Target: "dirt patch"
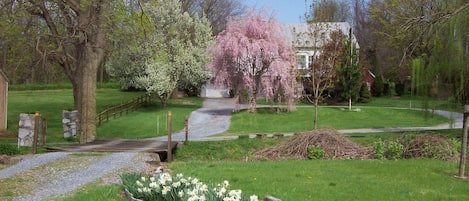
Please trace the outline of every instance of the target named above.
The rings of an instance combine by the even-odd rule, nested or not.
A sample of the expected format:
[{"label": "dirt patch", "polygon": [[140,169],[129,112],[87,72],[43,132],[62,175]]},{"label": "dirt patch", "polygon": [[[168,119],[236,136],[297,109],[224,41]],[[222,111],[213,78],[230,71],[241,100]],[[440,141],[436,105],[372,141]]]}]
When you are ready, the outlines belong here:
[{"label": "dirt patch", "polygon": [[372,149],[368,147],[363,147],[351,141],[341,133],[334,129],[320,129],[297,134],[277,147],[267,148],[256,153],[256,157],[260,159],[276,160],[285,159],[299,159],[303,160],[308,159],[308,146],[315,146],[325,150],[325,159],[368,159],[372,158]]}]

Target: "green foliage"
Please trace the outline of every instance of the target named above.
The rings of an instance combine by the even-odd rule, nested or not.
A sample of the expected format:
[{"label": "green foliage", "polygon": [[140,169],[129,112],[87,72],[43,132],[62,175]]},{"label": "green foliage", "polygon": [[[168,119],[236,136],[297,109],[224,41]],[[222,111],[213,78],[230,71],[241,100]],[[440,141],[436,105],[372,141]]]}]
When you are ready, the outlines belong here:
[{"label": "green foliage", "polygon": [[371,92],[373,96],[378,97],[382,96],[384,92],[384,82],[381,76],[377,76],[374,80],[374,81],[371,87]]},{"label": "green foliage", "polygon": [[379,139],[373,142],[373,147],[376,159],[387,159],[394,160],[403,158],[408,159],[418,158],[433,159],[453,161],[456,159],[460,151],[461,142],[453,137],[449,137],[438,133],[432,133],[427,131],[422,133],[411,133],[397,134],[385,141]]},{"label": "green foliage", "polygon": [[373,145],[374,154],[374,158],[377,159],[381,160],[385,158],[385,145],[383,141],[382,139],[381,141],[381,137],[379,140],[374,142]]},{"label": "green foliage", "polygon": [[398,82],[395,86],[395,91],[398,96],[402,96],[404,94],[405,88],[405,84],[399,82],[399,84]]},{"label": "green foliage", "polygon": [[324,149],[321,148],[317,146],[312,145],[307,148],[308,150],[308,158],[314,160],[320,159],[324,159],[325,155],[325,153]]},{"label": "green foliage", "polygon": [[21,154],[21,152],[16,146],[9,144],[0,144],[0,156],[1,154],[6,155],[16,155]]},{"label": "green foliage", "polygon": [[[205,17],[200,18],[196,16],[192,17],[181,10],[181,2],[176,0],[164,1],[152,1],[141,4],[138,15],[145,19],[145,23],[141,25],[146,34],[134,36],[126,49],[120,50],[118,54],[112,56],[108,64],[107,68],[110,74],[126,88],[133,87],[139,89],[144,89],[149,93],[156,96],[161,100],[163,107],[165,106],[172,93],[178,86],[178,84],[189,86],[190,85],[198,87],[206,81],[207,77],[205,66],[209,60],[206,50],[211,40],[211,29],[209,23]],[[128,41],[119,41],[126,44]]]},{"label": "green foliage", "polygon": [[404,147],[399,141],[389,141],[387,144],[386,149],[386,153],[385,151],[386,158],[395,160],[398,159],[402,158],[403,151]]},{"label": "green foliage", "polygon": [[350,101],[355,101],[359,98],[360,89],[362,81],[362,71],[358,62],[358,52],[352,39],[352,32],[350,28],[349,37],[345,41],[345,49],[344,47],[345,52],[343,56],[343,60],[337,69],[338,85],[341,91],[341,96],[343,100],[347,101],[352,100]]},{"label": "green foliage", "polygon": [[366,103],[370,102],[372,98],[371,95],[370,91],[367,85],[368,84],[363,83],[361,86],[360,91],[358,102],[361,103]]}]

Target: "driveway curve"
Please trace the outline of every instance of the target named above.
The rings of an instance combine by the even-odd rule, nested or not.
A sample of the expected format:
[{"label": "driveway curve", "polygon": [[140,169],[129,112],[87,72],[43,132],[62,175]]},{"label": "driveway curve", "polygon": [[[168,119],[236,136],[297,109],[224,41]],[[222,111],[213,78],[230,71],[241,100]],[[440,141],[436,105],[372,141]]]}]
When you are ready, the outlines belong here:
[{"label": "driveway curve", "polygon": [[[217,134],[222,133],[228,130],[230,126],[231,119],[231,115],[234,107],[234,99],[224,98],[206,98],[203,103],[203,107],[199,109],[192,112],[189,117],[188,124],[189,122],[188,128],[189,132],[188,136],[189,140],[202,140],[206,139],[210,136]],[[173,133],[172,140],[177,141],[181,141],[185,140],[185,130]],[[153,138],[164,141],[167,141],[167,136]],[[209,138],[212,139],[213,137]]]}]

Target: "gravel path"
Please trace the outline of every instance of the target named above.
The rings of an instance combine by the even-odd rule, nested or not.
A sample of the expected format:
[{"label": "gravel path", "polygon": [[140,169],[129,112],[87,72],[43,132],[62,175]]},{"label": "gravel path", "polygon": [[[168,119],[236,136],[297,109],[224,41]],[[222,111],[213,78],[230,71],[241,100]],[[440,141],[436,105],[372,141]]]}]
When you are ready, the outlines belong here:
[{"label": "gravel path", "polygon": [[[80,187],[100,179],[104,183],[120,183],[120,174],[127,172],[144,172],[151,173],[153,168],[147,161],[151,161],[155,158],[146,153],[128,153],[124,152],[116,153],[99,153],[95,155],[91,154],[88,157],[86,154],[80,155],[72,155],[62,152],[56,152],[52,153],[47,153],[24,158],[20,163],[0,171],[1,178],[0,182],[11,183],[9,184],[1,184],[6,187],[19,186],[23,187],[9,190],[17,197],[9,197],[8,200],[23,201],[50,200],[58,196],[65,195],[76,190]],[[11,178],[15,180],[3,180],[3,179]]]},{"label": "gravel path", "polygon": [[132,159],[137,153],[114,153],[109,155],[94,162],[86,167],[57,180],[50,181],[50,182],[35,190],[34,195],[30,195],[22,197],[16,198],[15,200],[33,201],[38,200],[42,200],[49,197],[64,194],[72,191],[77,189],[77,188],[104,176],[118,169],[128,166]]},{"label": "gravel path", "polygon": [[4,169],[0,170],[0,179],[7,178],[16,174],[20,172],[34,168],[42,165],[47,163],[64,157],[68,155],[70,153],[60,152],[54,152],[56,153],[52,153],[36,155],[25,158],[21,161],[15,165]]}]

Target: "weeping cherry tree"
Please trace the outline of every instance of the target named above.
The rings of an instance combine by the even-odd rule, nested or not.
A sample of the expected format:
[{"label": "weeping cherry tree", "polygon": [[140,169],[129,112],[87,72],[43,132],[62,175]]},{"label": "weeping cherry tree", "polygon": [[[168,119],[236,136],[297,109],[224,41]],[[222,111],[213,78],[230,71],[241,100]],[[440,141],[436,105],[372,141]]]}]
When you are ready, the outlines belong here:
[{"label": "weeping cherry tree", "polygon": [[208,49],[213,59],[208,67],[214,74],[214,81],[216,86],[230,87],[233,90],[236,102],[236,110],[239,110],[239,102],[240,94],[243,89],[247,90],[249,97],[249,111],[256,112],[256,100],[259,96],[263,96],[271,101],[285,99],[287,103],[287,109],[290,111],[294,110],[294,97],[302,91],[296,79],[297,72],[295,67],[295,51],[284,35],[278,22],[272,17],[266,15],[267,11],[263,10],[257,13],[250,9],[244,16],[230,18],[228,22],[227,30],[220,33],[216,38],[216,43]]}]

